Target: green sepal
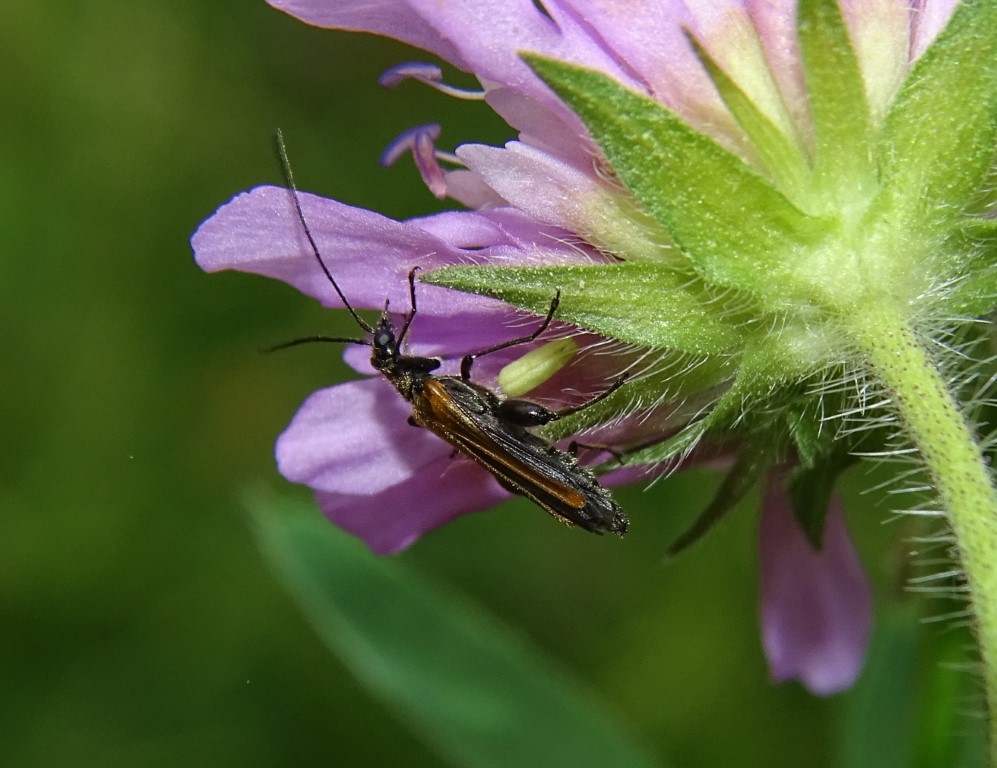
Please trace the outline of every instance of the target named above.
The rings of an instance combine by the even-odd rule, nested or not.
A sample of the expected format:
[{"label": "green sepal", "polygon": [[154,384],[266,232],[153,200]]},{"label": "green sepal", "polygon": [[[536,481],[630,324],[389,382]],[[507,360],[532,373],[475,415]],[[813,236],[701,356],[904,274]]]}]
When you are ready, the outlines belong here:
[{"label": "green sepal", "polygon": [[967,217],[962,224],[962,238],[953,240],[951,250],[960,261],[961,267],[949,290],[941,297],[950,313],[968,317],[980,317],[990,314],[997,306],[997,220],[974,217]]},{"label": "green sepal", "polygon": [[991,314],[997,306],[997,267],[991,259],[982,264],[973,263],[965,268],[963,277],[946,298],[946,305],[953,313],[966,317],[981,317]]},{"label": "green sepal", "polygon": [[793,511],[796,518],[812,547],[818,551],[822,548],[823,536],[830,501],[837,479],[843,471],[857,461],[857,457],[851,454],[842,441],[831,446],[828,452],[808,466],[800,466],[791,474],[789,482],[789,493]]},{"label": "green sepal", "polygon": [[625,411],[628,404],[643,397],[652,397],[659,393],[662,385],[660,381],[646,379],[626,382],[609,396],[567,417],[555,420],[538,431],[539,435],[552,442],[575,436],[591,427],[609,422],[616,416]]},{"label": "green sepal", "polygon": [[734,384],[705,415],[689,424],[668,439],[640,449],[626,453],[620,462],[620,466],[654,465],[682,458],[710,431],[720,431],[735,421],[743,404],[740,392]]},{"label": "green sepal", "polygon": [[663,348],[700,355],[734,351],[743,344],[742,332],[719,303],[687,275],[681,275],[666,267],[649,264],[622,263],[610,265],[537,267],[447,267],[427,273],[420,278],[429,283],[494,297],[541,314],[545,312],[556,292],[562,292],[557,318],[612,338],[646,347]]},{"label": "green sepal", "polygon": [[725,104],[758,153],[759,158],[775,182],[789,194],[797,193],[804,188],[809,172],[808,162],[800,147],[792,140],[761,111],[747,94],[723,70],[704,47],[687,31],[686,36]]},{"label": "green sepal", "polygon": [[879,152],[883,191],[880,209],[899,230],[909,228],[921,233],[935,231],[943,235],[973,196],[992,163],[997,122],[997,4],[991,0],[968,0],[958,4],[947,26],[916,63],[885,120]]},{"label": "green sepal", "polygon": [[821,454],[821,423],[817,414],[807,407],[808,403],[795,403],[788,407],[785,413],[785,420],[789,430],[789,434],[796,448],[798,457],[801,465],[806,468],[810,468],[815,465]]},{"label": "green sepal", "polygon": [[[793,370],[774,346],[761,341],[753,343],[745,352],[727,389],[704,415],[688,424],[684,429],[666,440],[623,455],[622,465],[656,464],[682,457],[694,448],[697,443],[709,433],[727,435],[759,433],[771,429],[770,407],[753,409],[753,405],[768,401],[774,404],[785,384],[793,374]],[[756,420],[750,416],[755,409],[761,414]]]},{"label": "green sepal", "polygon": [[642,94],[631,91],[606,74],[527,54],[524,58],[583,121],[622,182],[649,213],[662,224],[704,278],[717,285],[739,289],[760,298],[768,308],[781,307],[794,298],[812,299],[810,287],[804,287],[798,275],[798,258],[828,231],[829,221],[805,215],[742,160],[684,122],[678,115]]},{"label": "green sepal", "polygon": [[725,477],[713,498],[690,527],[669,546],[666,554],[673,556],[684,550],[699,540],[707,533],[753,488],[759,479],[772,465],[774,457],[765,446],[750,443],[743,447],[736,461]]},{"label": "green sepal", "polygon": [[[631,413],[641,404],[682,401],[688,409],[676,411],[672,416],[677,428],[686,423],[688,419],[708,402],[706,394],[717,389],[732,378],[735,367],[729,358],[717,356],[712,358],[697,360],[694,365],[684,365],[681,358],[675,358],[673,366],[663,358],[660,362],[660,373],[637,376],[627,381],[615,392],[608,397],[565,418],[556,420],[537,432],[546,439],[554,442],[576,435],[590,427],[611,422],[614,418]],[[622,465],[614,460],[606,463],[605,470],[617,468]],[[682,369],[684,373],[677,378],[674,374],[675,368]],[[622,462],[626,464],[658,463],[652,462]],[[668,430],[667,424],[662,424],[662,430]]]},{"label": "green sepal", "polygon": [[964,221],[962,229],[965,234],[979,245],[984,248],[990,249],[990,253],[993,255],[992,262],[997,263],[997,254],[993,253],[993,249],[997,247],[997,219],[989,218],[971,217]]},{"label": "green sepal", "polygon": [[851,203],[861,186],[870,187],[874,177],[870,161],[871,122],[862,75],[837,0],[800,0],[798,7],[798,35],[815,136],[814,171],[822,189],[836,190],[848,194],[849,200],[826,201],[837,208],[841,203]]}]

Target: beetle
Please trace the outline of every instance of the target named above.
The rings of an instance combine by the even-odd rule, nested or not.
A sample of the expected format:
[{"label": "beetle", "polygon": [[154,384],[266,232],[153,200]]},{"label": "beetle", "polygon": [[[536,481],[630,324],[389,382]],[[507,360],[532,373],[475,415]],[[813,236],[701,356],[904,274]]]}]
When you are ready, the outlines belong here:
[{"label": "beetle", "polygon": [[275,350],[312,342],[324,342],[369,345],[371,366],[385,377],[412,407],[409,423],[429,430],[493,475],[505,490],[528,499],[562,522],[599,534],[608,532],[623,536],[630,524],[626,515],[591,470],[579,464],[575,451],[563,451],[529,430],[578,412],[609,396],[625,382],[622,377],[604,391],[580,405],[554,410],[528,400],[502,397],[486,387],[471,381],[471,367],[478,357],[536,340],[550,325],[559,306],[560,291],[554,296],[544,321],[533,332],[462,357],[459,376],[437,374],[441,359],[410,355],[402,351],[417,309],[415,283],[418,266],[408,273],[410,309],[397,333],[389,315],[387,304],[374,326],[362,318],[347,299],[322,257],[302,211],[282,139],[278,131],[278,148],[297,216],[316,261],[354,321],[371,338],[363,339],[311,336],[278,345]]}]

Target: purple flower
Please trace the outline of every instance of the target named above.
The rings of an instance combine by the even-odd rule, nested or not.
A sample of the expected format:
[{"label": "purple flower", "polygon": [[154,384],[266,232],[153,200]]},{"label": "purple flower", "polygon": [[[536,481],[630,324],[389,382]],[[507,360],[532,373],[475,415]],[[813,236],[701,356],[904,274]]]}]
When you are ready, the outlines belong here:
[{"label": "purple flower", "polygon": [[[274,7],[316,26],[375,33],[405,41],[478,78],[481,92],[452,88],[434,64],[405,63],[386,72],[381,83],[389,87],[409,78],[460,98],[483,98],[519,135],[503,147],[468,144],[450,154],[436,149],[439,126],[420,126],[404,133],[383,155],[388,164],[410,149],[426,184],[437,198],[448,196],[469,208],[405,222],[302,193],[302,209],[323,256],[353,305],[379,311],[387,299],[398,320],[408,309],[407,272],[456,265],[593,265],[619,259],[635,263],[667,260],[670,239],[619,184],[580,120],[522,59],[524,51],[599,71],[670,108],[694,128],[759,170],[766,165],[727,107],[703,63],[704,51],[769,123],[807,151],[814,143],[814,128],[796,31],[796,0],[723,0],[707,3],[673,0],[621,3],[610,0],[546,0],[542,9],[528,0],[440,2],[429,0],[269,0]],[[312,487],[325,514],[381,554],[402,550],[425,532],[468,512],[488,508],[509,495],[483,470],[466,460],[452,460],[450,446],[405,422],[410,409],[385,380],[372,374],[364,347],[349,347],[345,359],[367,378],[318,391],[308,399],[277,442],[277,463],[286,478]],[[798,677],[815,693],[830,694],[849,685],[860,668],[869,629],[869,590],[845,531],[839,504],[831,504],[822,551],[813,551],[788,508],[787,498],[773,482],[766,496],[762,527],[762,616],[764,645],[776,680]],[[342,306],[308,248],[286,189],[261,187],[233,198],[199,228],[192,240],[197,262],[206,271],[235,269],[278,278],[331,307]],[[872,118],[881,119],[910,68],[948,19],[957,0],[841,0]],[[512,336],[531,319],[494,300],[419,284],[419,312],[409,337],[412,355],[444,356],[451,361]],[[583,352],[531,395],[569,405],[603,389],[623,368],[645,373],[657,364],[636,350],[556,322],[551,335],[573,334]],[[641,445],[676,434],[711,404],[697,392],[683,391],[632,405],[632,411],[599,429],[593,442],[617,446]],[[516,348],[483,358],[475,367],[475,380],[494,386],[500,370],[526,350]],[[633,468],[613,474],[633,480]]]},{"label": "purple flower", "polygon": [[[341,527],[363,538],[376,553],[392,553],[407,547],[422,534],[464,513],[490,508],[508,496],[487,472],[466,460],[451,460],[452,448],[432,434],[408,425],[409,406],[385,379],[370,369],[368,348],[350,346],[345,359],[368,378],[320,390],[307,400],[276,444],[276,458],[282,475],[313,488],[324,512]],[[415,265],[427,270],[443,265],[474,263],[547,264],[591,263],[599,257],[569,243],[568,233],[537,223],[512,208],[441,214],[403,223],[301,192],[299,198],[311,232],[351,303],[358,308],[381,309],[387,299],[399,312],[397,326],[409,305],[407,274]],[[307,246],[287,189],[261,186],[235,198],[204,223],[191,239],[198,264],[205,270],[237,269],[281,279],[328,306],[342,306]],[[495,300],[418,285],[419,312],[411,328],[411,354],[448,357],[452,374],[454,359],[515,335],[524,315]],[[582,354],[546,385],[546,392],[559,392],[558,380],[566,378],[578,392],[572,399],[576,402],[606,386],[618,368],[608,369],[603,357]],[[494,383],[500,370],[523,352],[518,348],[483,357],[475,366],[475,380]],[[554,322],[549,333],[571,331],[585,345],[596,338]]]},{"label": "purple flower", "polygon": [[840,501],[833,499],[827,513],[821,548],[817,550],[797,523],[779,473],[773,473],[766,492],[760,529],[761,617],[763,646],[775,681],[798,679],[811,691],[820,695],[830,695],[849,688],[858,677],[872,625],[872,598],[871,589],[848,534]]}]

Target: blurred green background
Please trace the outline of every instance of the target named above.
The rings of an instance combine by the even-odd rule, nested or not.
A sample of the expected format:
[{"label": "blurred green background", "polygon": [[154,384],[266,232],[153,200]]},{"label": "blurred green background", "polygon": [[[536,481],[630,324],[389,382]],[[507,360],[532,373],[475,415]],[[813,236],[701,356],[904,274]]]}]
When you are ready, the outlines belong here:
[{"label": "blurred green background", "polygon": [[[198,224],[238,191],[281,180],[272,148],[273,130],[283,128],[301,188],[401,218],[439,209],[408,162],[387,170],[376,163],[382,149],[398,132],[420,122],[443,122],[442,146],[508,140],[511,132],[482,105],[458,103],[411,83],[388,93],[375,84],[380,71],[420,55],[388,41],[309,28],[257,2],[168,3],[106,0],[92,3],[6,3],[0,6],[0,233],[0,329],[2,333],[0,499],[4,525],[0,545],[0,766],[134,766],[439,765],[441,761],[361,687],[323,646],[257,553],[242,501],[246,489],[264,486],[307,500],[307,490],[288,487],[274,471],[271,444],[308,393],[350,373],[329,350],[261,357],[258,348],[297,336],[349,327],[282,284],[236,273],[207,276],[195,268],[187,239]],[[637,739],[659,755],[683,766],[843,765],[841,735],[862,715],[860,694],[817,700],[797,686],[768,683],[756,625],[755,504],[745,504],[700,546],[668,563],[663,549],[708,499],[716,479],[701,471],[617,493],[634,524],[624,542],[567,531],[524,502],[467,517],[421,541],[397,560],[454,586],[527,635],[584,681]],[[899,702],[949,681],[950,698],[965,703],[964,673],[940,672],[939,660],[962,662],[967,640],[959,631],[916,630],[916,608],[898,607],[906,524],[882,525],[890,507],[881,495],[857,493],[877,481],[860,469],[847,495],[851,524],[877,588],[880,627],[898,610],[914,678],[897,680]]]}]

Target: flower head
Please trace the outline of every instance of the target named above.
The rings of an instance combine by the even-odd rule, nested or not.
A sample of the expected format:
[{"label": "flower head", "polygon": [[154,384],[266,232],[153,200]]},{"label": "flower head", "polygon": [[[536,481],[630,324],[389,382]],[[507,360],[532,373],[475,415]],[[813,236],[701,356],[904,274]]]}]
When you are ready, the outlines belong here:
[{"label": "flower head", "polygon": [[[975,245],[994,229],[970,215],[993,148],[993,120],[988,101],[973,95],[992,87],[987,63],[955,64],[993,49],[994,12],[984,3],[965,3],[953,19],[956,0],[720,0],[713,2],[490,2],[270,0],[273,6],[313,25],[387,35],[421,48],[479,79],[480,92],[453,88],[436,65],[406,63],[384,74],[387,87],[409,78],[462,98],[484,99],[519,135],[503,147],[468,144],[448,153],[437,150],[438,125],[409,130],[385,152],[385,163],[410,150],[427,185],[436,197],[448,196],[470,208],[404,222],[302,193],[302,209],[324,258],[354,306],[403,312],[408,303],[406,276],[414,266],[422,269],[410,351],[455,360],[510,337],[510,326],[528,321],[495,298],[542,315],[557,292],[562,300],[552,336],[572,336],[576,347],[550,365],[529,395],[576,405],[627,369],[631,379],[607,401],[544,431],[554,441],[591,427],[585,441],[614,447],[629,476],[711,453],[735,458],[721,492],[683,544],[697,537],[759,481],[793,465],[791,497],[770,489],[762,528],[764,644],[777,679],[797,676],[818,693],[838,691],[855,679],[869,629],[868,592],[830,490],[848,452],[883,440],[879,422],[855,430],[845,417],[868,406],[868,368],[857,351],[877,323],[895,322],[928,333],[990,308],[995,294],[987,249]],[[320,390],[307,401],[276,445],[282,474],[314,489],[325,513],[380,552],[397,551],[431,528],[507,495],[483,469],[451,459],[448,445],[406,424],[407,405],[378,377]],[[240,269],[282,279],[329,306],[342,305],[309,251],[286,190],[259,187],[222,207],[193,237],[197,261],[205,270]],[[495,387],[502,370],[529,350],[513,348],[482,358],[474,379]],[[360,372],[371,373],[363,349],[349,348],[346,359]],[[528,347],[543,359],[546,336]]]}]

